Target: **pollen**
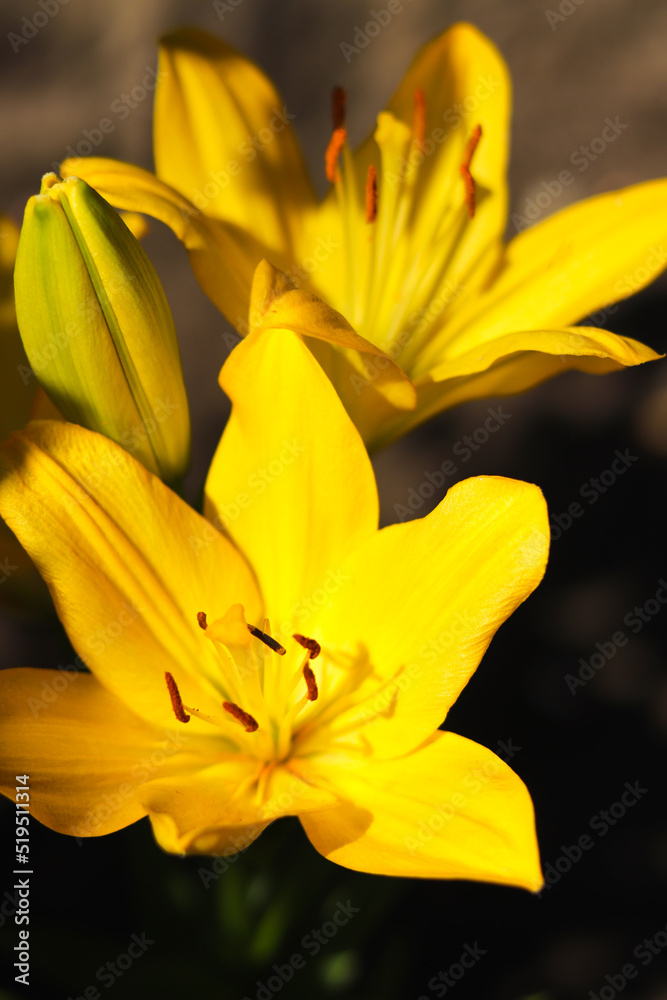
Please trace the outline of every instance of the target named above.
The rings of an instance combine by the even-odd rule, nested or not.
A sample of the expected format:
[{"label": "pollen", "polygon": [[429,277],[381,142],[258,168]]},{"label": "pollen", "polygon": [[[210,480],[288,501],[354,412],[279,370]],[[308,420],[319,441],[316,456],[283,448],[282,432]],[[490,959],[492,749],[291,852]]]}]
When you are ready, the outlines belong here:
[{"label": "pollen", "polygon": [[318,697],[318,685],[313,670],[307,662],[303,668],[303,675],[307,686],[308,694],[308,701],[316,701]]},{"label": "pollen", "polygon": [[366,197],[365,208],[365,216],[367,225],[373,223],[377,217],[378,205],[377,177],[375,168],[372,164],[368,167],[365,196]]},{"label": "pollen", "polygon": [[208,626],[207,625],[207,616],[205,612],[197,612],[197,620],[199,625],[201,629],[206,630]]},{"label": "pollen", "polygon": [[255,626],[248,624],[247,627],[250,633],[261,641],[280,656],[285,655],[286,649],[268,634]]},{"label": "pollen", "polygon": [[422,89],[418,88],[414,91],[413,106],[413,137],[415,145],[420,152],[424,150],[424,141],[426,133],[426,102],[424,93]]},{"label": "pollen", "polygon": [[259,728],[257,722],[251,714],[245,711],[235,704],[227,701],[223,701],[223,709],[231,715],[244,726],[246,732],[254,732]]},{"label": "pollen", "polygon": [[344,87],[337,86],[333,88],[331,96],[332,126],[334,131],[344,128],[346,115],[346,100],[347,96]]},{"label": "pollen", "polygon": [[309,651],[309,657],[311,660],[320,655],[321,647],[319,643],[315,640],[304,636],[300,634],[293,634],[293,638],[302,646]]},{"label": "pollen", "polygon": [[342,127],[334,129],[325,154],[325,169],[327,178],[331,183],[335,183],[338,158],[346,141],[346,129]]},{"label": "pollen", "polygon": [[462,164],[460,165],[459,170],[463,178],[465,187],[465,199],[467,207],[469,220],[474,217],[476,206],[476,191],[475,182],[470,170],[471,161],[482,134],[482,127],[478,124],[473,130],[467,143]]},{"label": "pollen", "polygon": [[183,723],[188,723],[191,717],[185,710],[183,704],[178,687],[171,673],[165,671],[165,679],[169,693],[173,710],[177,720]]}]

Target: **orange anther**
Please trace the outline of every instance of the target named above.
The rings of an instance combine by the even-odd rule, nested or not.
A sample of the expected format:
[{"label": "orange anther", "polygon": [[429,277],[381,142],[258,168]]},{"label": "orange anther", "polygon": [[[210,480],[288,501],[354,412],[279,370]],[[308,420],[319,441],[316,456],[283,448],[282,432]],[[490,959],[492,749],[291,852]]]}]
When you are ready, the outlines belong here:
[{"label": "orange anther", "polygon": [[294,634],[293,637],[299,644],[309,651],[309,658],[312,659],[316,658],[321,653],[321,646],[316,640],[306,637],[300,634]]},{"label": "orange anther", "polygon": [[247,627],[250,633],[261,641],[279,655],[285,655],[286,650],[280,643],[265,632],[254,626],[248,623]]},{"label": "orange anther", "polygon": [[246,712],[232,702],[223,701],[223,708],[238,721],[244,726],[246,732],[255,732],[258,728],[258,723],[251,714]]},{"label": "orange anther", "polygon": [[370,224],[374,222],[377,216],[378,206],[377,180],[375,167],[371,164],[368,168],[366,183],[366,198],[365,202],[366,216],[366,223]]},{"label": "orange anther", "polygon": [[331,183],[335,183],[336,177],[337,162],[340,154],[346,141],[346,130],[342,127],[334,129],[325,154],[325,169],[327,178]]},{"label": "orange anther", "polygon": [[191,716],[185,712],[178,687],[171,673],[165,671],[165,678],[170,697],[173,710],[177,720],[183,723],[188,723]]},{"label": "orange anther", "polygon": [[303,668],[303,675],[307,686],[308,694],[308,701],[316,701],[318,697],[318,685],[312,669],[307,662]]}]

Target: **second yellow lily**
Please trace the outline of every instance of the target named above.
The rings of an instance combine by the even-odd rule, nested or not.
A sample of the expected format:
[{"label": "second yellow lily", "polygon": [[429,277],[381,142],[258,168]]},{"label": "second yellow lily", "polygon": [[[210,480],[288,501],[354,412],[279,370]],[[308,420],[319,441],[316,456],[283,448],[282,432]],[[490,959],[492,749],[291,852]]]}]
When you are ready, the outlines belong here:
[{"label": "second yellow lily", "polygon": [[[269,261],[254,286],[261,302],[276,283],[275,269],[284,272],[281,279],[320,297],[346,320],[311,328],[309,342],[370,448],[385,444],[437,412],[471,398],[520,392],[567,368],[600,373],[658,358],[648,346],[594,327],[571,327],[574,322],[646,285],[665,265],[651,250],[664,236],[667,183],[661,179],[599,196],[565,209],[503,244],[507,212],[506,164],[511,86],[506,67],[495,47],[475,27],[459,23],[428,44],[415,60],[368,140],[352,155],[347,144],[344,93],[334,91],[332,136],[324,163],[333,188],[320,204],[314,195],[290,123],[293,116],[260,70],[224,43],[194,28],[177,31],[162,40],[154,132],[157,175],[112,160],[67,160],[62,173],[84,177],[117,207],[149,213],[170,225],[189,250],[193,267],[204,290],[241,332],[246,333],[252,280],[259,261]],[[351,347],[349,327],[358,339]]]}]

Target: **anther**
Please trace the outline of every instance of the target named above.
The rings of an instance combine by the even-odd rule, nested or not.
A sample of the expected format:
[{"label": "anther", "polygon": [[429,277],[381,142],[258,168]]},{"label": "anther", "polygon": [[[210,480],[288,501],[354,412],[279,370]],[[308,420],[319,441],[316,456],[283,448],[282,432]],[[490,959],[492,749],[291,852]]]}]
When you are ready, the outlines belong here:
[{"label": "anther", "polygon": [[208,626],[207,625],[207,616],[205,612],[197,612],[197,620],[199,625],[201,629],[206,630]]},{"label": "anther", "polygon": [[325,154],[325,169],[327,178],[331,183],[335,183],[338,157],[346,141],[346,129],[341,127],[334,129]]},{"label": "anther", "polygon": [[319,643],[315,640],[304,636],[300,634],[293,634],[293,638],[302,646],[309,651],[309,658],[313,659],[320,655],[321,647]]},{"label": "anther", "polygon": [[337,86],[332,89],[331,99],[332,115],[332,126],[334,131],[345,127],[346,107],[346,92],[343,87]]},{"label": "anther", "polygon": [[223,709],[231,715],[244,726],[246,732],[255,732],[258,728],[258,723],[251,714],[246,712],[233,703],[223,701]]},{"label": "anther", "polygon": [[308,701],[316,701],[318,697],[318,685],[312,669],[307,662],[303,668],[303,675],[307,686],[308,694]]},{"label": "anther", "polygon": [[413,104],[413,137],[415,145],[420,152],[424,150],[424,141],[426,133],[426,103],[423,89],[417,88],[414,93]]},{"label": "anther", "polygon": [[377,180],[375,167],[371,164],[368,168],[366,183],[366,202],[365,206],[366,212],[366,223],[369,224],[373,223],[377,217],[378,203]]},{"label": "anther", "polygon": [[465,199],[467,207],[469,220],[474,217],[476,205],[476,195],[475,182],[470,170],[470,166],[473,155],[481,137],[482,131],[482,127],[478,124],[473,130],[466,146],[463,162],[458,169],[463,178],[465,187]]},{"label": "anther", "polygon": [[177,720],[183,723],[188,723],[191,716],[186,713],[176,682],[170,672],[165,672],[165,679],[169,693],[173,710]]},{"label": "anther", "polygon": [[250,633],[261,641],[279,655],[285,655],[286,649],[279,643],[269,635],[258,628],[248,623],[247,627]]}]

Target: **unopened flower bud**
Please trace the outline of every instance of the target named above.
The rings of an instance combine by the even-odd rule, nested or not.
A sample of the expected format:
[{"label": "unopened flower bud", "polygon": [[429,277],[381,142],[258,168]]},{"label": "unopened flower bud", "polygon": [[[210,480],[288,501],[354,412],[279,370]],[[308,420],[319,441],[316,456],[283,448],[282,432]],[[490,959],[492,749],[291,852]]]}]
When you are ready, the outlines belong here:
[{"label": "unopened flower bud", "polygon": [[66,419],[100,432],[122,445],[150,470],[169,482],[177,481],[186,470],[190,451],[190,421],[177,341],[171,313],[156,272],[137,240],[114,210],[96,191],[75,176],[63,182],[54,174],[44,176],[40,193],[27,203],[16,260],[15,289],[18,324],[30,365],[54,404]]}]

